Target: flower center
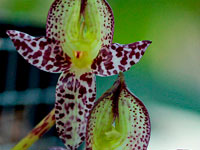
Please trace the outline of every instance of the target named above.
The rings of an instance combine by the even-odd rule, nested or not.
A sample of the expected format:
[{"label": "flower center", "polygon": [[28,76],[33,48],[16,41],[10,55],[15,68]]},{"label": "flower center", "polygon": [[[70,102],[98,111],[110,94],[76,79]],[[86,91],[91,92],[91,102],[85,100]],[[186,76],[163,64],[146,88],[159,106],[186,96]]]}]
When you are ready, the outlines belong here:
[{"label": "flower center", "polygon": [[95,7],[97,7],[95,2],[91,3],[92,2],[86,4],[81,1],[76,1],[73,7],[74,8],[69,10],[70,15],[67,16],[65,20],[65,41],[62,46],[63,47],[63,51],[70,57],[72,62],[76,67],[81,68],[87,67],[92,64],[93,59],[97,56],[99,51],[101,47],[101,28],[98,9]]}]

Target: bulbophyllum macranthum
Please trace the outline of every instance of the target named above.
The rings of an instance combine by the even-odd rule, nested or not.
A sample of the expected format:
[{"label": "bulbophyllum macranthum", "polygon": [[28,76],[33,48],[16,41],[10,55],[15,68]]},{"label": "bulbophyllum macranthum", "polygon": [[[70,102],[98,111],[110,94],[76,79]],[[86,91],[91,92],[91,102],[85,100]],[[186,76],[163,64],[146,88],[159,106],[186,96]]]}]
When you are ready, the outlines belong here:
[{"label": "bulbophyllum macranthum", "polygon": [[76,150],[85,139],[87,119],[90,111],[93,107],[96,96],[96,90],[95,75],[102,76],[109,76],[117,74],[121,71],[123,72],[128,70],[133,65],[139,61],[145,52],[146,48],[151,44],[151,41],[141,41],[129,44],[124,44],[112,43],[114,30],[114,18],[112,10],[109,5],[105,0],[55,0],[51,6],[48,14],[46,28],[46,37],[34,37],[22,32],[11,30],[7,31],[7,33],[12,40],[20,55],[24,57],[29,63],[44,71],[55,73],[61,73],[56,88],[55,116],[57,132],[60,138],[65,144],[68,149]]}]

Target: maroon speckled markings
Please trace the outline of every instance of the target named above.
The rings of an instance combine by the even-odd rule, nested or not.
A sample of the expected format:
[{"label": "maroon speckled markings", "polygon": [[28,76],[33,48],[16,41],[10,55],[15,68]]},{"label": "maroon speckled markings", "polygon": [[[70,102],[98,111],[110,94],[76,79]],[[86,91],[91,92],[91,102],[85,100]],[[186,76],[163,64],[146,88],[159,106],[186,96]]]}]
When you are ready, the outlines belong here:
[{"label": "maroon speckled markings", "polygon": [[[95,76],[91,72],[87,72],[79,76],[78,77],[76,72],[72,72],[68,71],[70,72],[65,72],[60,76],[56,89],[56,95],[55,114],[56,122],[58,125],[56,128],[58,133],[60,137],[64,143],[69,142],[68,140],[72,140],[72,135],[74,135],[74,133],[79,133],[75,140],[82,141],[85,139],[85,133],[86,129],[87,119],[89,112],[94,104],[94,102],[96,95],[95,80]],[[68,148],[71,146],[77,148],[77,146],[73,144],[73,140]],[[79,123],[78,127],[74,125],[78,122],[80,122]]]},{"label": "maroon speckled markings", "polygon": [[[65,33],[66,35],[65,28],[65,24],[64,20],[69,16],[67,16],[69,11],[73,8],[75,4],[75,0],[55,0],[50,9],[48,15],[46,27],[46,36],[52,39],[53,39],[57,40],[61,42],[65,42]],[[113,39],[114,25],[114,18],[112,10],[109,5],[105,0],[95,0],[98,5],[97,10],[101,19],[101,22],[99,22],[101,25],[101,30],[102,28],[101,35],[102,47],[107,47],[111,45]],[[88,1],[89,0],[81,0],[82,3],[80,13],[84,14],[84,10],[89,9],[86,7],[90,7],[92,2],[91,0],[90,1],[90,5],[87,5]]]},{"label": "maroon speckled markings", "polygon": [[[55,0],[50,8],[47,19],[46,28],[46,36],[37,38],[31,36],[22,32],[11,30],[7,31],[7,33],[13,42],[20,55],[31,64],[44,71],[55,73],[62,73],[59,79],[56,89],[56,101],[55,108],[56,126],[59,136],[63,141],[68,149],[75,150],[85,138],[87,118],[89,112],[92,108],[96,97],[95,74],[101,76],[108,76],[117,74],[121,71],[125,71],[138,62],[151,42],[149,41],[142,41],[124,45],[116,43],[112,44],[114,28],[114,18],[112,10],[106,0]],[[101,33],[100,37],[101,39],[101,49],[99,49],[98,55],[91,64],[85,68],[79,68],[72,63],[71,59],[67,53],[67,45],[65,45],[67,40],[68,31],[66,27],[71,14],[69,12],[73,11],[74,6],[78,4],[77,2],[81,2],[80,10],[80,14],[84,16],[87,11],[93,11],[89,8],[92,6],[96,7],[95,11],[97,11]],[[79,54],[77,60],[80,57]]]},{"label": "maroon speckled markings", "polygon": [[68,60],[70,59],[62,50],[60,46],[58,46],[58,42],[56,42],[44,37],[38,38],[36,38],[24,33],[12,30],[10,30],[6,33],[9,35],[13,42],[20,55],[25,59],[31,64],[35,66],[44,71],[50,72],[57,73],[61,72],[70,68],[71,62]]},{"label": "maroon speckled markings", "polygon": [[141,41],[130,44],[121,44],[115,43],[110,46],[109,49],[102,49],[100,53],[94,61],[91,67],[93,68],[94,73],[100,76],[108,76],[117,74],[121,71],[122,72],[127,71],[133,65],[137,63],[141,59],[145,52],[147,48],[151,43],[151,41],[146,41],[148,40],[144,41]]},{"label": "maroon speckled markings", "polygon": [[[122,83],[118,80],[111,89],[107,90],[107,93],[103,94],[103,95],[96,103],[89,116],[88,120],[86,136],[86,150],[92,150],[95,146],[100,147],[97,142],[95,138],[102,138],[97,136],[106,133],[97,133],[98,128],[104,128],[106,129],[98,129],[101,131],[107,132],[105,125],[108,125],[108,128],[112,124],[107,124],[105,119],[102,119],[105,115],[110,116],[113,121],[117,118],[119,122],[117,122],[116,128],[120,129],[120,131],[123,136],[119,140],[113,141],[113,145],[117,145],[120,146],[115,148],[118,150],[146,150],[150,139],[150,134],[151,128],[149,115],[147,110],[143,103],[133,94],[128,90],[126,84],[125,86],[124,80]],[[102,123],[104,126],[100,127]],[[123,122],[119,120],[124,120]]]}]

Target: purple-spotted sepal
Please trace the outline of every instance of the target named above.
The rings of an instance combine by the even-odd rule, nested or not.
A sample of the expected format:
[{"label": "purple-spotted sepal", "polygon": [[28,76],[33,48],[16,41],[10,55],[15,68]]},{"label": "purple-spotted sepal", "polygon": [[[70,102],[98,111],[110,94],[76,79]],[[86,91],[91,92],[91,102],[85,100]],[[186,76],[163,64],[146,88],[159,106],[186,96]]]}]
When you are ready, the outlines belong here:
[{"label": "purple-spotted sepal", "polygon": [[58,134],[60,138],[64,143],[66,145],[67,149],[73,150],[77,149],[80,144],[85,140],[85,135],[86,129],[87,119],[89,115],[89,112],[93,107],[96,96],[96,86],[95,75],[90,72],[85,72],[81,74],[80,74],[79,70],[75,71],[69,70],[71,71],[63,72],[61,75],[57,84],[56,91],[55,115],[56,121],[56,127]]}]

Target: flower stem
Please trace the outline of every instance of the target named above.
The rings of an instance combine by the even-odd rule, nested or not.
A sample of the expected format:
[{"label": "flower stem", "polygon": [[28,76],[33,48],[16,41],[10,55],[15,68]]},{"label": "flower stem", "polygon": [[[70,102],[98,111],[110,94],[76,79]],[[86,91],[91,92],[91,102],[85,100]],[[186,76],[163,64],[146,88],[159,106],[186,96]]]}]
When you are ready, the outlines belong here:
[{"label": "flower stem", "polygon": [[38,124],[37,125],[26,137],[25,137],[14,147],[10,150],[26,150],[35,142],[50,129],[52,128],[55,123],[55,118],[54,113],[55,115],[55,109],[54,109]]}]

